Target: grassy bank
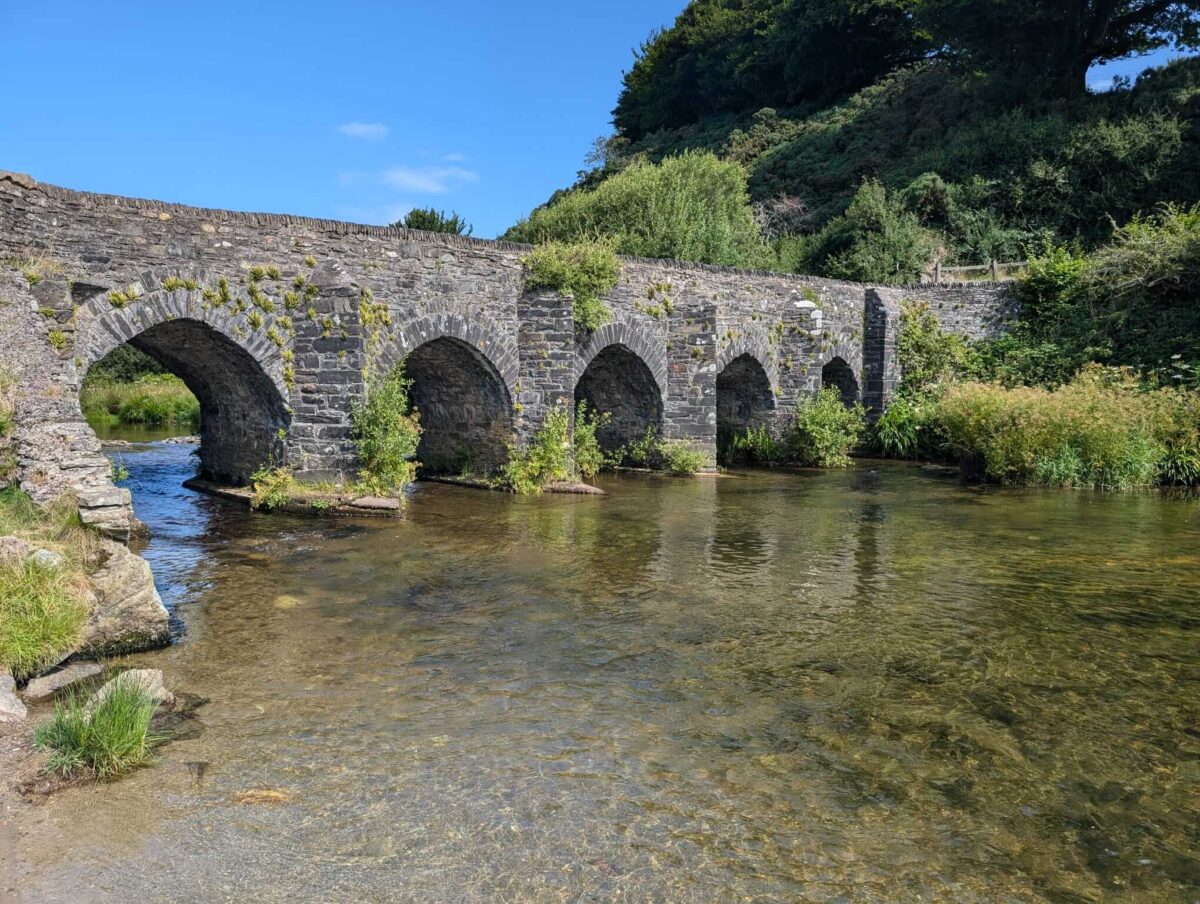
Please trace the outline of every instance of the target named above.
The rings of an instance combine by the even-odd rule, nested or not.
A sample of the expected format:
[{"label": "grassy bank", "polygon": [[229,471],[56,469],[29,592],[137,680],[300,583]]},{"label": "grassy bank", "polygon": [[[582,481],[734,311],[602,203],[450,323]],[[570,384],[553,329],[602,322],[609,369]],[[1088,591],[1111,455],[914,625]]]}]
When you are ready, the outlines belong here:
[{"label": "grassy bank", "polygon": [[192,431],[198,430],[200,417],[199,402],[182,381],[173,375],[149,375],[140,377],[130,382],[121,382],[102,375],[85,379],[80,398],[84,416],[93,424],[120,424],[150,426],[173,426]]},{"label": "grassy bank", "polygon": [[80,524],[73,500],[65,500],[48,510],[39,509],[20,489],[0,491],[0,536],[12,536],[60,554],[59,562],[35,562],[17,554],[0,562],[0,669],[7,668],[19,679],[34,675],[57,662],[77,644],[88,617],[83,595],[87,587],[86,566],[95,556],[94,537]]}]

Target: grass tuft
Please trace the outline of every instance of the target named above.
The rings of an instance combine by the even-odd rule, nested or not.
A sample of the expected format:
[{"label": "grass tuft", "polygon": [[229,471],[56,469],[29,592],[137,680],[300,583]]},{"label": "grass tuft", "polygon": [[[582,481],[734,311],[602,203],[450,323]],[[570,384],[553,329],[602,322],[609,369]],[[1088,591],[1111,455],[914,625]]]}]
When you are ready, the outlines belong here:
[{"label": "grass tuft", "polygon": [[152,759],[153,749],[166,738],[150,732],[150,724],[158,704],[136,681],[124,681],[118,676],[109,693],[95,705],[89,705],[84,693],[73,693],[57,704],[53,720],[36,728],[35,744],[48,753],[47,770],[63,775],[85,772],[101,779],[114,777],[148,763]]}]

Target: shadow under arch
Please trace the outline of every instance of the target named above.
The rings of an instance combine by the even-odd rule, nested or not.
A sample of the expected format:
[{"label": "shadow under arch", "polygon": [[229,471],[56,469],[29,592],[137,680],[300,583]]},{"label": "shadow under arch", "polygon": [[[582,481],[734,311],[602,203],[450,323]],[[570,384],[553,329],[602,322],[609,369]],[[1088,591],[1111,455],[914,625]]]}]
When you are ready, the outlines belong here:
[{"label": "shadow under arch", "polygon": [[757,358],[749,353],[743,353],[730,360],[717,376],[717,436],[718,450],[731,449],[735,436],[752,428],[768,426],[772,423],[777,405],[774,390],[767,370]]},{"label": "shadow under arch", "polygon": [[205,322],[183,317],[161,321],[127,338],[126,343],[149,356],[168,371],[181,378],[200,404],[200,475],[211,480],[238,485],[245,484],[259,467],[284,464],[286,454],[280,431],[286,432],[291,422],[290,410],[276,383],[249,351]]},{"label": "shadow under arch", "polygon": [[643,438],[649,429],[661,434],[664,412],[662,389],[650,367],[638,354],[622,343],[613,343],[602,348],[592,357],[577,381],[574,393],[575,403],[585,402],[589,408],[607,415],[608,419],[597,431],[598,442],[605,452],[614,452],[629,442]]},{"label": "shadow under arch", "polygon": [[506,381],[492,361],[481,351],[465,341],[451,336],[440,336],[418,345],[403,358],[406,376],[411,380],[410,394],[414,409],[418,412],[423,433],[416,456],[428,473],[493,473],[504,466],[513,437],[513,403]]},{"label": "shadow under arch", "polygon": [[861,400],[861,393],[858,379],[853,369],[841,356],[833,358],[822,367],[821,380],[822,388],[835,388],[838,392],[844,405],[850,407]]}]

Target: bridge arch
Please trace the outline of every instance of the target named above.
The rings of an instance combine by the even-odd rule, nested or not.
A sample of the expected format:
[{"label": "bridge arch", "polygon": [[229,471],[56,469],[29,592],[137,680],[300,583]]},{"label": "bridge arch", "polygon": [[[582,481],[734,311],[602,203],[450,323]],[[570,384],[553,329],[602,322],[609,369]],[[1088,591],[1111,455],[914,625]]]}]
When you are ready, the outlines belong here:
[{"label": "bridge arch", "polygon": [[854,370],[846,360],[840,356],[835,356],[823,365],[821,373],[821,382],[822,388],[833,388],[837,390],[844,405],[851,407],[862,399],[860,383],[857,375]]},{"label": "bridge arch", "polygon": [[590,408],[607,416],[607,421],[597,430],[597,439],[605,452],[614,452],[626,444],[644,437],[647,431],[662,432],[667,368],[665,346],[631,323],[616,322],[605,325],[593,333],[578,354],[574,395],[576,403],[585,402]]},{"label": "bridge arch", "polygon": [[[282,437],[290,425],[289,391],[286,384],[284,350],[267,337],[265,330],[248,330],[230,306],[213,307],[202,296],[207,277],[203,272],[148,271],[134,285],[136,297],[115,306],[105,291],[93,296],[78,310],[75,355],[80,378],[95,364],[120,345],[127,344],[150,356],[166,369],[181,378],[200,403],[200,473],[207,478],[237,484],[246,483],[257,468],[284,463],[286,452]],[[163,288],[164,280],[172,278],[193,287]]]},{"label": "bridge arch", "polygon": [[404,324],[381,353],[376,365],[383,374],[402,362],[411,384],[410,395],[423,430],[417,458],[428,473],[492,473],[504,465],[515,430],[514,402],[519,374],[515,343],[487,325],[447,313],[430,314]]}]

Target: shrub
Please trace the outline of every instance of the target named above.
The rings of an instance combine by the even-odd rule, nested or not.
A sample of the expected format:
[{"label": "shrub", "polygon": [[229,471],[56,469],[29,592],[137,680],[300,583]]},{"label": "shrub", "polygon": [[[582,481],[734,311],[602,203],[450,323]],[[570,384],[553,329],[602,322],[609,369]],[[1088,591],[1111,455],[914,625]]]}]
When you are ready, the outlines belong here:
[{"label": "shrub", "polygon": [[825,387],[820,390],[815,397],[798,402],[788,441],[789,455],[796,463],[808,466],[831,467],[846,467],[850,464],[849,452],[855,447],[865,428],[865,410],[860,402],[848,407],[842,401],[840,393],[835,387]]},{"label": "shrub", "polygon": [[916,457],[921,445],[921,414],[919,404],[903,396],[899,396],[894,399],[872,426],[871,434],[872,446],[875,451],[887,457],[906,459]]},{"label": "shrub", "polygon": [[592,479],[607,465],[607,459],[598,441],[597,430],[610,420],[610,415],[591,410],[585,401],[581,400],[576,407],[573,437],[573,447],[575,467],[578,474],[584,479]]},{"label": "shrub", "polygon": [[917,215],[906,209],[902,197],[889,191],[877,180],[867,180],[861,186],[844,214],[833,220],[813,238],[805,263],[816,272],[842,279],[889,284],[915,284],[933,259],[936,242],[932,233],[922,227]]},{"label": "shrub", "polygon": [[150,732],[150,724],[158,704],[137,682],[118,679],[105,697],[95,704],[88,704],[82,694],[73,694],[57,704],[53,720],[38,727],[35,732],[35,744],[48,752],[47,769],[64,775],[80,771],[88,772],[103,780],[131,770],[148,762],[155,746],[164,739]]},{"label": "shrub", "polygon": [[1176,389],[1150,389],[1141,384],[1131,371],[1107,369],[1093,365],[1084,369],[1073,381],[1055,390],[1029,387],[1007,388],[997,384],[967,383],[951,387],[935,404],[933,415],[945,432],[950,447],[959,457],[964,470],[999,482],[1127,490],[1167,483],[1195,483],[1200,471],[1195,465],[1200,458],[1200,402],[1195,393]]},{"label": "shrub", "polygon": [[555,241],[549,241],[537,247],[522,259],[528,289],[547,288],[572,296],[574,321],[579,329],[590,332],[607,322],[611,314],[601,298],[617,286],[621,266],[610,239],[595,239],[570,243]]},{"label": "shrub", "polygon": [[366,402],[354,405],[352,437],[362,466],[360,476],[362,483],[377,492],[392,493],[400,491],[414,479],[417,465],[415,457],[420,442],[421,428],[417,414],[413,413],[409,393],[411,382],[406,376],[403,362],[382,379],[369,383]]},{"label": "shrub", "polygon": [[977,356],[968,341],[958,335],[942,331],[937,316],[930,311],[927,302],[905,303],[902,308],[899,334],[897,340],[897,354],[901,369],[900,394],[911,398],[919,396],[942,384],[973,371],[977,364]]},{"label": "shrub", "polygon": [[393,226],[430,232],[470,236],[474,228],[456,213],[447,214],[434,208],[429,208],[416,208],[410,211],[403,219],[392,224]]},{"label": "shrub", "polygon": [[719,430],[717,439],[718,461],[724,464],[769,464],[783,460],[786,456],[786,449],[766,426]]},{"label": "shrub", "polygon": [[594,189],[578,188],[563,193],[506,233],[506,239],[534,243],[550,240],[572,243],[599,235],[611,238],[616,251],[627,255],[697,261],[730,266],[765,267],[770,255],[760,236],[747,191],[747,174],[738,163],[720,160],[709,152],[685,152],[656,164],[639,158]]},{"label": "shrub", "polygon": [[683,441],[664,440],[659,443],[659,451],[663,469],[674,475],[685,476],[696,474],[708,465],[709,459],[707,453]]},{"label": "shrub", "polygon": [[251,478],[251,509],[269,511],[279,508],[295,495],[298,487],[293,474],[288,468],[280,467],[276,468],[262,467],[255,471]]},{"label": "shrub", "polygon": [[521,494],[539,493],[548,482],[571,479],[571,442],[568,410],[559,406],[549,413],[524,454],[510,448],[510,458],[504,469],[503,479],[507,486]]},{"label": "shrub", "polygon": [[640,439],[629,442],[613,456],[616,462],[624,461],[636,467],[667,471],[680,476],[695,474],[709,464],[708,454],[688,443],[681,441],[663,439],[656,427],[650,427]]}]

